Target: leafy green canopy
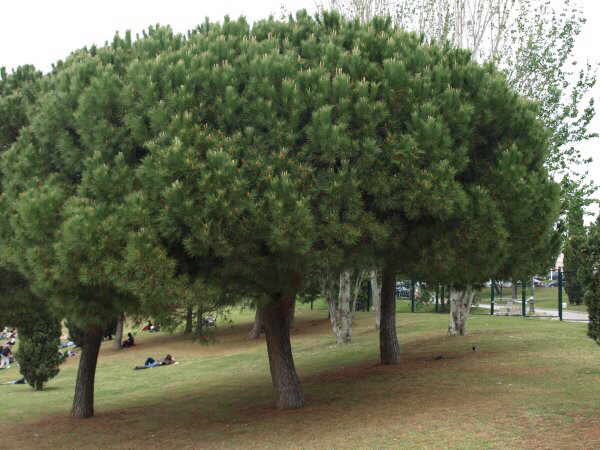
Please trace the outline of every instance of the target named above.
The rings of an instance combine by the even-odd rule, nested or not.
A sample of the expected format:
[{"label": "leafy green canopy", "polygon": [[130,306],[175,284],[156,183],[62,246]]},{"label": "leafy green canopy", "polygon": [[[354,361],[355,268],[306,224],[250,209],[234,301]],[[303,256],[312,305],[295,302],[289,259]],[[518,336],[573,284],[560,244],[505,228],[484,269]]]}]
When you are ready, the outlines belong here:
[{"label": "leafy green canopy", "polygon": [[589,337],[593,339],[600,345],[600,218],[598,218],[595,223],[588,228],[587,239],[582,249],[583,256],[586,262],[580,266],[578,274],[579,281],[583,284],[584,292],[584,301],[588,308],[589,319],[588,330]]},{"label": "leafy green canopy", "polygon": [[584,224],[584,216],[583,205],[575,203],[568,212],[567,217],[567,234],[564,246],[564,271],[566,278],[565,289],[568,295],[569,302],[573,304],[581,304],[583,301],[584,287],[580,280],[579,271],[582,266],[586,264],[584,251],[587,236]]},{"label": "leafy green canopy", "polygon": [[54,377],[59,373],[59,366],[63,359],[58,349],[60,344],[61,326],[60,322],[51,314],[39,315],[34,328],[27,333],[23,333],[20,328],[19,348],[15,355],[20,367],[20,372],[25,378],[28,384],[38,391],[42,390],[45,383]]},{"label": "leafy green canopy", "polygon": [[139,121],[138,133],[151,142],[138,172],[142,193],[130,199],[134,208],[147,211],[174,259],[251,291],[278,294],[294,291],[311,266],[335,254],[340,258],[349,251],[399,267],[408,254],[416,257],[408,269],[424,276],[471,282],[486,279],[518,261],[528,261],[533,250],[546,248],[555,214],[557,189],[543,168],[548,136],[542,124],[536,120],[536,107],[510,90],[503,76],[492,65],[478,66],[466,51],[424,44],[421,38],[394,28],[388,20],[376,19],[366,25],[345,21],[333,13],[313,18],[301,13],[285,22],[261,21],[251,29],[243,20],[216,25],[204,24],[180,49],[151,60],[134,62],[129,71],[128,89]]},{"label": "leafy green canopy", "polygon": [[136,307],[137,301],[122,284],[122,262],[132,250],[127,245],[132,229],[140,226],[140,218],[125,207],[124,199],[134,188],[134,175],[132,168],[144,154],[144,148],[137,143],[126,125],[128,108],[122,80],[127,66],[135,57],[152,58],[162,49],[181,44],[183,38],[166,29],[150,29],[143,38],[133,43],[129,35],[124,38],[117,37],[104,47],[78,50],[64,61],[56,64],[53,71],[44,81],[42,90],[33,108],[29,110],[27,126],[20,130],[18,140],[4,153],[2,162],[3,178],[4,242],[10,242],[6,257],[31,281],[34,291],[52,299],[61,315],[70,317],[82,325],[102,326],[122,312]]}]

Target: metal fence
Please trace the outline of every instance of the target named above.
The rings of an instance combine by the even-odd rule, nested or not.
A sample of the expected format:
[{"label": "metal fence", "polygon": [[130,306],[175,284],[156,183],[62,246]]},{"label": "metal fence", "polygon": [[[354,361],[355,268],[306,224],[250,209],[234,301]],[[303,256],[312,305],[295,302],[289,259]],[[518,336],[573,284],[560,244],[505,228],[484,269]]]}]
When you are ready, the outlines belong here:
[{"label": "metal fence", "polygon": [[[470,314],[509,316],[552,318],[560,320],[577,321],[588,321],[588,316],[584,306],[569,303],[565,288],[569,278],[567,274],[559,270],[555,279],[541,281],[538,277],[513,283],[496,281],[491,281],[476,297]],[[426,284],[413,281],[402,281],[397,284],[396,295],[399,312],[448,312],[450,308],[450,302],[448,288],[444,286],[430,286]]]}]

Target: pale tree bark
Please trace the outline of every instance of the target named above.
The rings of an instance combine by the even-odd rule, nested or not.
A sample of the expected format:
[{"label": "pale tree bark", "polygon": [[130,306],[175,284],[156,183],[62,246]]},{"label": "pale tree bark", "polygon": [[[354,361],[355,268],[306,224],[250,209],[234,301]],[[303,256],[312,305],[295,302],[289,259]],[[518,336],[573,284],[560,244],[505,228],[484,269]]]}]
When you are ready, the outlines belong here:
[{"label": "pale tree bark", "polygon": [[381,292],[380,288],[378,284],[378,275],[377,271],[371,271],[370,274],[371,288],[371,292],[373,304],[373,309],[375,313],[375,329],[380,330],[381,314]]},{"label": "pale tree bark", "polygon": [[350,271],[343,271],[339,277],[339,293],[337,298],[328,299],[331,325],[338,344],[347,344],[351,342],[352,324],[351,295],[351,278]]},{"label": "pale tree bark", "polygon": [[395,293],[396,285],[396,275],[394,270],[387,268],[382,271],[381,308],[381,323],[379,332],[380,336],[380,364],[389,365],[399,364],[400,360],[400,348],[396,332],[396,297]]},{"label": "pale tree bark", "polygon": [[86,418],[94,416],[94,391],[95,375],[98,356],[103,336],[103,329],[100,327],[92,327],[84,331],[81,346],[81,354],[78,369],[74,395],[71,413],[73,417]]},{"label": "pale tree bark", "polygon": [[117,323],[115,335],[115,348],[118,350],[122,348],[123,333],[125,317],[124,315],[120,315],[117,321]]},{"label": "pale tree bark", "polygon": [[328,299],[329,312],[332,329],[336,337],[337,344],[347,344],[351,342],[352,330],[352,323],[355,310],[356,302],[365,275],[365,271],[359,271],[345,270],[340,273],[339,278],[339,291],[337,296],[331,295]]},{"label": "pale tree bark", "polygon": [[475,293],[473,286],[468,285],[462,290],[456,290],[450,287],[450,312],[448,332],[448,336],[463,336],[467,334],[467,330],[466,326]]},{"label": "pale tree bark", "polygon": [[301,408],[304,404],[304,398],[294,364],[290,338],[290,326],[295,294],[284,296],[274,296],[268,305],[261,307],[271,374],[276,396],[276,404],[279,409]]},{"label": "pale tree bark", "polygon": [[264,328],[263,321],[263,309],[257,306],[253,326],[250,332],[249,331],[248,339],[253,340],[259,338],[262,333]]}]

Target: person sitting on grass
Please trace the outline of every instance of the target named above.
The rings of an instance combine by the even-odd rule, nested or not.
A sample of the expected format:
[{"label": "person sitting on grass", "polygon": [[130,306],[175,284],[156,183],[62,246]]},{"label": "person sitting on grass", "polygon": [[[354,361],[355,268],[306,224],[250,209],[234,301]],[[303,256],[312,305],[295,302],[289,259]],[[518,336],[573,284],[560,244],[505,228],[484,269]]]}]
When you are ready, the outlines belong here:
[{"label": "person sitting on grass", "polygon": [[126,336],[128,336],[126,340],[122,342],[122,347],[125,348],[131,347],[135,345],[135,341],[133,336],[131,332]]},{"label": "person sitting on grass", "polygon": [[151,330],[153,326],[152,322],[150,321],[149,320],[147,325],[143,327],[141,331],[151,331]]},{"label": "person sitting on grass", "polygon": [[166,365],[177,364],[177,362],[169,353],[162,359],[156,360],[152,357],[148,357],[143,366],[137,366],[133,369],[138,370],[146,369]]},{"label": "person sitting on grass", "polygon": [[6,369],[10,368],[10,366],[12,354],[11,348],[7,345],[2,348],[0,354],[1,361],[0,362],[0,368],[4,368]]}]

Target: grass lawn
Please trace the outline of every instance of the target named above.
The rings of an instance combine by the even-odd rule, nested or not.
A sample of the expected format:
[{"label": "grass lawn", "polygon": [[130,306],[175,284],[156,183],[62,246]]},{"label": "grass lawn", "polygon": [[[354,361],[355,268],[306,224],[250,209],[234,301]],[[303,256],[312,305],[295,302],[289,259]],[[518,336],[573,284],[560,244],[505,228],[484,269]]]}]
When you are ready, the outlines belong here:
[{"label": "grass lawn", "polygon": [[[246,338],[252,318],[251,311],[233,313],[234,324],[219,327],[215,344],[207,345],[164,333],[138,336],[139,346],[116,352],[109,343],[102,347],[96,381],[96,418],[76,420],[69,417],[77,360],[69,360],[44,392],[35,392],[27,386],[4,385],[2,395],[2,448],[435,448],[477,449],[484,448],[600,448],[600,347],[585,336],[586,325],[529,318],[473,316],[470,321],[471,336],[460,338],[446,338],[447,316],[443,314],[398,314],[397,323],[404,358],[400,366],[378,366],[378,338],[371,313],[358,313],[350,346],[335,346],[325,311],[304,306],[297,314],[292,338],[295,360],[306,397],[306,408],[282,412],[274,408],[264,340],[250,342]],[[148,356],[160,357],[171,352],[181,364],[140,371],[131,370]],[[16,368],[0,371],[0,383],[18,377]],[[477,344],[481,351],[473,352],[472,345]]]}]

